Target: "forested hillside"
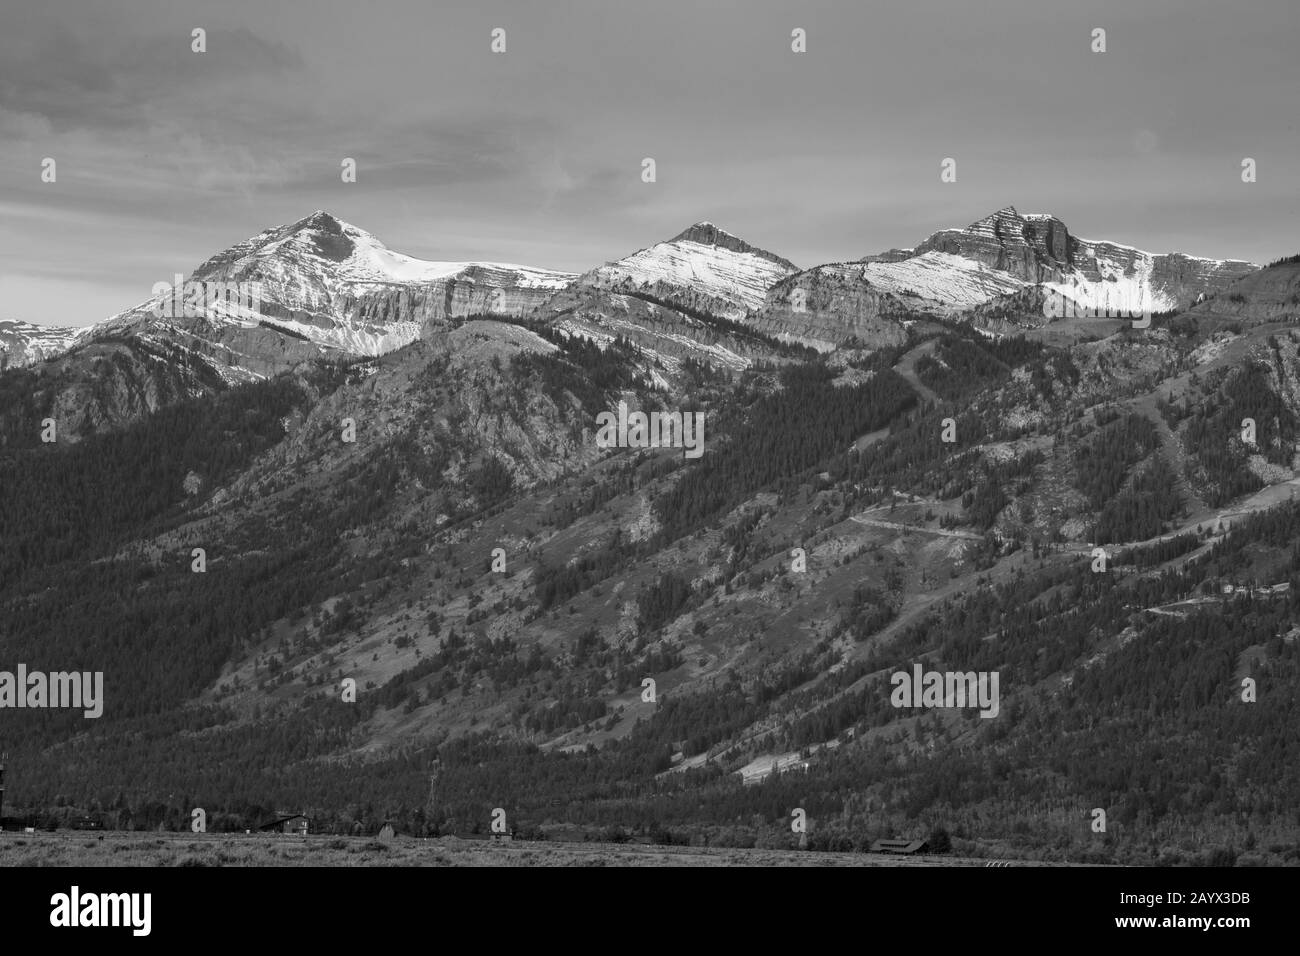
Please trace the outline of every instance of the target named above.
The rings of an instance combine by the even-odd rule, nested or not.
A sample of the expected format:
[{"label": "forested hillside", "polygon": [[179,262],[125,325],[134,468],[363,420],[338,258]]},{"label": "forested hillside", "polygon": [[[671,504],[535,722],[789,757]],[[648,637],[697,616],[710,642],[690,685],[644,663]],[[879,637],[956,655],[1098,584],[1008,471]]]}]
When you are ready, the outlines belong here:
[{"label": "forested hillside", "polygon": [[[946,832],[961,853],[1132,863],[1293,862],[1297,859],[1300,506],[1286,496],[1297,435],[1289,389],[1298,365],[1289,339],[1187,327],[1063,346],[1029,335],[985,336],[960,325],[916,324],[903,342],[818,355],[751,335],[772,357],[741,368],[655,352],[632,334],[597,342],[552,322],[474,314],[445,332],[373,361],[308,365],[254,384],[214,388],[72,441],[40,442],[40,419],[57,413],[37,371],[0,373],[0,549],[0,665],[104,672],[105,715],[89,721],[73,710],[6,710],[0,741],[11,757],[6,813],[46,824],[89,813],[114,826],[180,828],[201,805],[212,829],[245,829],[288,807],[311,814],[317,830],[374,832],[385,820],[418,834],[483,831],[498,806],[523,838],[570,835],[738,846],[788,846],[791,807],[808,811],[811,849],[864,849],[876,838]],[[705,454],[690,460],[677,448],[597,448],[595,416],[622,403],[647,411],[703,412]],[[891,701],[891,675],[913,669],[998,674],[1001,698],[995,716],[962,707],[900,708]],[[681,313],[719,336],[746,337],[745,324]],[[1241,443],[1242,418],[1257,422],[1253,447]],[[1111,821],[1103,834],[1088,825],[1099,806]]]}]

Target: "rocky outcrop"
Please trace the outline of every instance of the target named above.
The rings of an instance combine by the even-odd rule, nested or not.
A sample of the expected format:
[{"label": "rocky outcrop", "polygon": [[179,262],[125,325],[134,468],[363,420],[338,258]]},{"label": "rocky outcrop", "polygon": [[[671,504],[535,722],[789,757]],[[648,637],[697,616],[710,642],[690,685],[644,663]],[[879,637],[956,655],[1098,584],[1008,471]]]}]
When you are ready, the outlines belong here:
[{"label": "rocky outcrop", "polygon": [[922,241],[913,251],[914,256],[934,251],[956,255],[1011,274],[1024,281],[1034,283],[1060,280],[1063,272],[1069,269],[1070,254],[1068,230],[1060,220],[1050,216],[1020,217],[1013,207],[1007,207],[963,229],[942,230]]},{"label": "rocky outcrop", "polygon": [[[1210,295],[1260,267],[1246,261],[1199,258],[1180,253],[1154,254],[1115,242],[1083,239],[1070,234],[1065,224],[1055,216],[1036,214],[1022,216],[1009,206],[962,229],[948,229],[933,234],[916,247],[916,256],[935,250],[962,257],[1020,278],[1023,282],[1057,284],[1078,289],[1080,298],[1127,299],[1135,303],[1146,302],[1148,310],[1159,311],[1190,307],[1201,294]],[[1106,286],[1130,288],[1108,290]]]},{"label": "rocky outcrop", "polygon": [[550,301],[562,285],[528,283],[520,272],[499,266],[472,264],[451,277],[401,287],[376,289],[357,296],[349,296],[339,303],[340,315],[348,323],[385,327],[403,324],[424,325],[481,314],[519,318]]},{"label": "rocky outcrop", "polygon": [[744,369],[754,360],[775,358],[778,350],[733,326],[709,320],[707,310],[694,314],[673,305],[649,300],[643,290],[622,292],[596,287],[578,285],[557,295],[543,308],[533,313],[532,317],[570,335],[577,335],[602,343],[621,337],[636,345],[646,357],[646,374],[665,385],[672,384],[684,360],[690,360],[733,369]]},{"label": "rocky outcrop", "polygon": [[936,304],[913,293],[892,291],[875,286],[864,277],[862,267],[851,264],[832,264],[798,273],[780,282],[769,291],[762,309],[752,316],[750,323],[756,330],[786,341],[826,351],[854,340],[872,348],[901,343],[906,337],[904,320]]}]

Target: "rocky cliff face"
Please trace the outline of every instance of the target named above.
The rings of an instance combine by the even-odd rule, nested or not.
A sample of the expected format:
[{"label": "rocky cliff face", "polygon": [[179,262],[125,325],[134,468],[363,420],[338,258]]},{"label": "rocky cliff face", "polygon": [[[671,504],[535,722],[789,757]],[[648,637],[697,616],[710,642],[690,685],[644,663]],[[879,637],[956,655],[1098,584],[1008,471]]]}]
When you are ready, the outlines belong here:
[{"label": "rocky cliff face", "polygon": [[411,325],[422,328],[473,315],[487,314],[521,318],[544,304],[568,284],[568,274],[545,274],[540,282],[526,270],[490,264],[470,264],[452,276],[402,287],[369,290],[359,295],[348,296],[339,303],[341,314],[350,325],[380,329]]},{"label": "rocky cliff face", "polygon": [[916,256],[936,250],[969,259],[1033,284],[1057,284],[1077,291],[1077,298],[1122,301],[1132,304],[1136,310],[1163,311],[1191,306],[1201,294],[1210,295],[1259,267],[1245,261],[1198,258],[1178,253],[1154,254],[1117,243],[1084,239],[1071,235],[1065,224],[1053,215],[1019,215],[1013,207],[1007,207],[962,229],[949,229],[933,234],[916,247]]},{"label": "rocky cliff face", "polygon": [[1007,272],[1024,281],[1034,283],[1060,280],[1063,271],[1069,268],[1070,255],[1068,230],[1060,220],[1052,216],[1019,216],[1013,207],[1007,207],[963,229],[941,230],[923,241],[914,249],[914,256],[936,251],[963,257],[997,270]]},{"label": "rocky cliff face", "polygon": [[864,277],[864,269],[858,264],[831,264],[800,272],[778,283],[767,294],[764,305],[752,318],[751,323],[756,330],[788,342],[828,351],[854,338],[872,348],[900,343],[907,338],[903,319],[931,304],[915,293],[878,287]]}]

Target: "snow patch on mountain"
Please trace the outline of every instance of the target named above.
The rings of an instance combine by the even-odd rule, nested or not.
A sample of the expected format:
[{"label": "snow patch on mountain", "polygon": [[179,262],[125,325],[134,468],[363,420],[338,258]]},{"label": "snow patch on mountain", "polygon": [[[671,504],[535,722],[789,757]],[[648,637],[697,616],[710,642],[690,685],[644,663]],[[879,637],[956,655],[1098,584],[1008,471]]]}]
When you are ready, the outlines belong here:
[{"label": "snow patch on mountain", "polygon": [[929,252],[919,256],[894,262],[868,262],[863,265],[861,277],[878,288],[900,295],[911,293],[956,308],[968,308],[986,301],[995,296],[1019,290],[1026,284],[1007,274],[960,256],[937,252]]},{"label": "snow patch on mountain", "polygon": [[259,256],[285,254],[287,245],[293,247],[289,259],[316,264],[323,284],[333,282],[336,286],[366,284],[411,284],[430,283],[456,276],[476,268],[481,271],[511,275],[522,287],[559,290],[568,285],[577,275],[506,263],[475,261],[439,261],[423,260],[390,250],[371,234],[347,223],[339,222],[342,233],[351,243],[351,253],[339,263],[332,263],[317,251],[319,238],[315,229],[301,230],[258,251]]},{"label": "snow patch on mountain", "polygon": [[197,279],[264,271],[268,279],[283,277],[276,290],[280,305],[308,309],[327,304],[321,293],[335,299],[345,294],[356,295],[368,286],[403,285],[434,283],[477,270],[468,281],[494,276],[509,277],[523,288],[560,290],[573,281],[577,275],[500,262],[423,260],[390,250],[375,235],[319,210],[299,222],[263,233],[210,260],[194,272]]},{"label": "snow patch on mountain", "polygon": [[640,250],[625,258],[605,265],[582,277],[582,281],[599,287],[612,288],[627,286],[634,288],[663,285],[702,293],[729,305],[726,318],[734,318],[760,306],[768,289],[780,279],[797,271],[791,262],[754,247],[708,222],[699,222],[671,240]]},{"label": "snow patch on mountain", "polygon": [[967,258],[1068,297],[1087,310],[1136,313],[1164,311],[1192,305],[1201,294],[1209,294],[1258,269],[1256,264],[1239,260],[1210,259],[1177,253],[1154,254],[1135,247],[1107,240],[1091,240],[1071,235],[1064,222],[1052,215],[1037,213],[1021,215],[1010,205],[961,229],[945,229],[935,233],[915,248],[922,254],[939,251]]},{"label": "snow patch on mountain", "polygon": [[53,358],[63,354],[81,342],[86,336],[91,327],[47,326],[15,320],[0,319],[0,369],[22,367]]}]

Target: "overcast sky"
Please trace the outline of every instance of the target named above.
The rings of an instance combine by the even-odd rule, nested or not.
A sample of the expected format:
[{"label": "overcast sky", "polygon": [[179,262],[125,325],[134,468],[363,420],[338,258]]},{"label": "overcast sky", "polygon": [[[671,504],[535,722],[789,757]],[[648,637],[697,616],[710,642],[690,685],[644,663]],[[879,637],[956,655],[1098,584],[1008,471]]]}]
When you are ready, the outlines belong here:
[{"label": "overcast sky", "polygon": [[[392,249],[425,258],[501,260],[579,272],[669,237],[702,218],[805,267],[914,244],[938,228],[965,225],[1002,206],[1059,215],[1075,234],[1164,251],[1261,261],[1300,251],[1299,14],[1296,0],[1058,2],[1006,0],[874,3],[755,0],[528,0],[516,3],[425,0],[95,0],[0,0],[0,317],[65,325],[91,323],[147,298],[150,288],[243,238],[322,208],[375,234]],[[1258,161],[1258,182],[1241,183],[1242,157]],[[944,157],[957,159],[957,183],[939,182]],[[1092,28],[1106,28],[1107,53],[1090,52]],[[358,160],[357,183],[341,182],[342,158]],[[207,53],[190,52],[194,27],[207,29]],[[506,53],[490,52],[492,28],[506,29]],[[57,182],[40,182],[44,157],[57,160]],[[807,31],[807,53],[792,54],[790,32]],[[657,183],[641,182],[642,158],[657,162]]]}]

